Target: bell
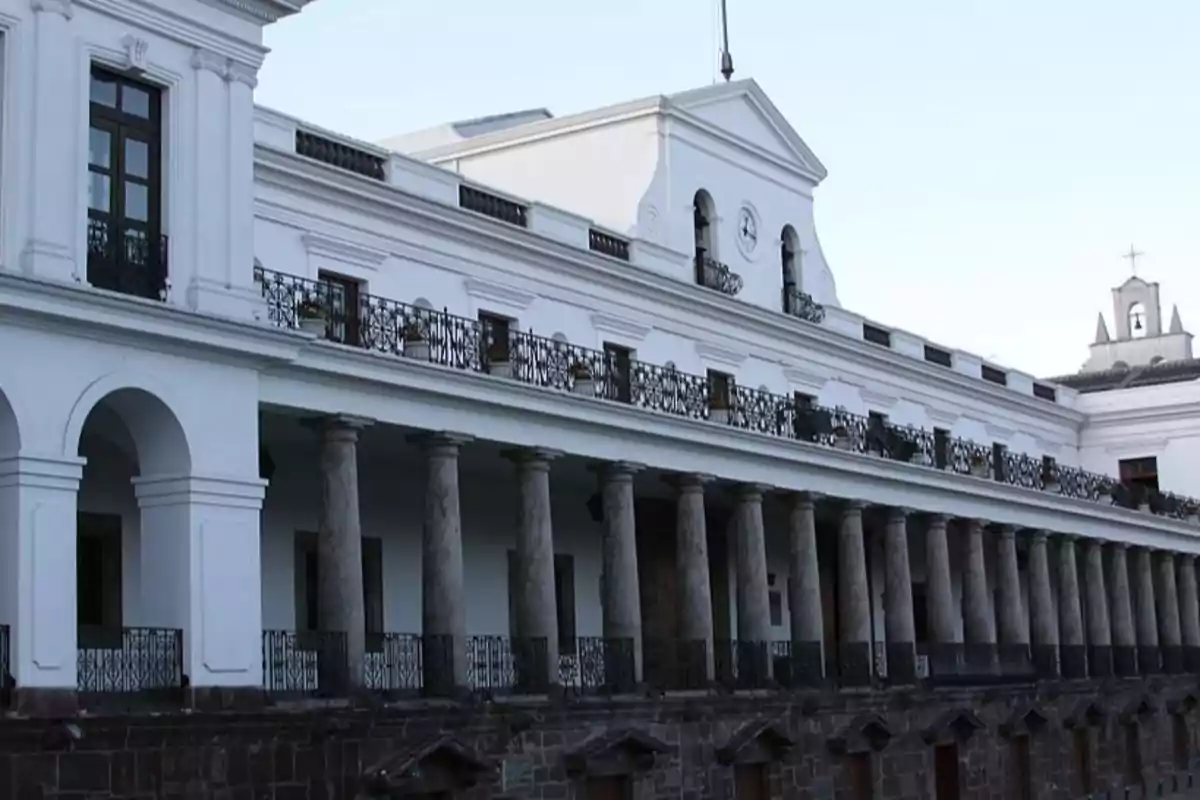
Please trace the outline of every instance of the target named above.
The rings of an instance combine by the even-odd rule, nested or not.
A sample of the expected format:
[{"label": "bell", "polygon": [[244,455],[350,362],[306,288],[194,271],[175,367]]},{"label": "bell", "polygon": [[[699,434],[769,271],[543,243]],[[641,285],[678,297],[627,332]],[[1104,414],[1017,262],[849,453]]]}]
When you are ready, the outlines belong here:
[{"label": "bell", "polygon": [[1134,329],[1139,331],[1143,329],[1143,325],[1142,324],[1140,315],[1135,315],[1135,320]]}]

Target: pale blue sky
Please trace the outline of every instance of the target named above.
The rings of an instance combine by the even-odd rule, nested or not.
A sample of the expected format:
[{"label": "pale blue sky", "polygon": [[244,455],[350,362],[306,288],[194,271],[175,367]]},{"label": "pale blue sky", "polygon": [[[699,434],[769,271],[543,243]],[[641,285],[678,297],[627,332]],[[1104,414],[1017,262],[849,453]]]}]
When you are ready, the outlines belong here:
[{"label": "pale blue sky", "polygon": [[[754,77],[830,170],[817,194],[817,230],[846,308],[1039,375],[1074,372],[1084,360],[1099,309],[1110,315],[1110,289],[1130,274],[1120,255],[1134,242],[1144,253],[1138,273],[1163,284],[1164,314],[1178,301],[1186,328],[1200,333],[1200,92],[1200,3],[1184,0],[917,0],[728,0],[736,77]],[[369,141],[446,121],[542,105],[559,114],[711,83],[716,65],[716,0],[442,0],[315,0],[303,14],[267,29],[268,56],[257,93],[258,102]]]}]

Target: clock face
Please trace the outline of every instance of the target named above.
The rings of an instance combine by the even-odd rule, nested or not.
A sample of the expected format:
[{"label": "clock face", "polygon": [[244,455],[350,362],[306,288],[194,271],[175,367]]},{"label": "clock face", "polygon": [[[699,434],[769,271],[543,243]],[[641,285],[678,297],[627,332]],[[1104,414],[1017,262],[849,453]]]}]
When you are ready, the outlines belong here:
[{"label": "clock face", "polygon": [[744,254],[749,255],[756,249],[758,242],[758,224],[757,217],[749,207],[743,207],[740,211],[738,217],[737,241]]}]

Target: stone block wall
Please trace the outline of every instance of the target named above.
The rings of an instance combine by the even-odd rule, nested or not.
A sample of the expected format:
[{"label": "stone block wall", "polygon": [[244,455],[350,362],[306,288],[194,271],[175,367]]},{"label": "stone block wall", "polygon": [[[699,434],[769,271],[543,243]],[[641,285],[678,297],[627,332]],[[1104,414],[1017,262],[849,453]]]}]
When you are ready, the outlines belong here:
[{"label": "stone block wall", "polygon": [[[1200,797],[1200,772],[1196,772],[1198,699],[1193,678],[1103,684],[1084,682],[990,689],[739,696],[702,696],[625,700],[268,709],[256,712],[17,718],[0,720],[0,798],[75,800],[321,800],[428,795],[469,798],[540,798],[544,800],[620,796],[622,781],[634,798],[745,798],[750,791],[737,792],[739,770],[762,770],[762,797],[826,800],[961,798],[968,800],[1007,800],[1018,797],[1020,737],[1028,737],[1031,799],[1060,800],[1082,796],[1076,737],[1089,737],[1092,791],[1126,798],[1126,726],[1137,726],[1143,770],[1129,797]],[[957,780],[938,793],[939,745],[957,767]],[[1188,767],[1177,767],[1177,713],[1186,719]]]}]

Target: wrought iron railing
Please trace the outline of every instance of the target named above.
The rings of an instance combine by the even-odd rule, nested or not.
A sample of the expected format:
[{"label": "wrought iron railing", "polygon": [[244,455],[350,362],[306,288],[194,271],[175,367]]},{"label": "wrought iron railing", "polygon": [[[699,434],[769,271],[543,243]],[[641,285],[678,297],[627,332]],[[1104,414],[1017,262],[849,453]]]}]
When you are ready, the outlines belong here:
[{"label": "wrought iron railing", "polygon": [[295,137],[295,150],[298,155],[317,160],[335,167],[353,172],[377,181],[383,181],[385,177],[385,160],[382,156],[358,147],[307,131],[298,130]]},{"label": "wrought iron railing", "polygon": [[1161,516],[1199,522],[1200,500],[1125,484],[1111,477],[1060,464],[1051,458],[1033,456],[950,436],[948,432],[889,423],[877,417],[864,417],[844,409],[823,407],[802,396],[781,395],[729,383],[727,391],[715,393],[708,377],[631,359],[521,331],[507,331],[507,345],[490,354],[485,344],[497,335],[479,321],[362,293],[356,306],[345,308],[329,284],[260,268],[255,268],[270,324],[299,329],[306,320],[320,319],[325,338],[341,343],[464,370],[487,373],[528,384],[628,404],[670,415],[704,420],[769,435],[889,459],[1069,497],[1148,511]]},{"label": "wrought iron railing", "polygon": [[82,703],[118,701],[129,699],[169,700],[180,698],[184,684],[183,663],[183,635],[181,629],[139,627],[135,628],[101,628],[82,625],[78,632],[77,687]]},{"label": "wrought iron railing", "polygon": [[94,287],[155,300],[166,300],[168,291],[168,237],[140,227],[119,225],[117,221],[107,215],[96,215],[88,217],[87,240],[87,264],[88,282]]},{"label": "wrought iron railing", "polygon": [[518,639],[512,636],[468,636],[466,649],[467,659],[468,687],[475,692],[484,695],[505,693],[528,694],[541,694],[547,692],[551,684],[549,671],[547,641],[543,638]]},{"label": "wrought iron railing", "polygon": [[592,227],[589,231],[589,249],[623,261],[630,261],[630,244],[628,240]]},{"label": "wrought iron railing", "polygon": [[783,309],[785,313],[803,320],[815,323],[822,323],[825,317],[825,311],[824,306],[816,302],[811,295],[800,290],[794,285],[788,284],[783,287]]},{"label": "wrought iron railing", "polygon": [[633,692],[636,686],[634,640],[626,638],[608,639],[601,637],[576,637],[570,653],[559,653],[559,683],[565,691],[576,694],[623,694]]},{"label": "wrought iron railing", "polygon": [[337,632],[265,630],[263,634],[263,671],[265,692],[275,695],[318,696],[331,697],[346,693],[349,686],[349,670],[346,635]]},{"label": "wrought iron railing", "polygon": [[459,207],[519,227],[527,227],[528,223],[527,207],[518,202],[475,187],[460,184],[459,193]]},{"label": "wrought iron railing", "polygon": [[694,259],[696,284],[715,290],[730,296],[736,296],[743,287],[743,280],[741,276],[733,271],[725,264],[705,254],[697,254]]}]

